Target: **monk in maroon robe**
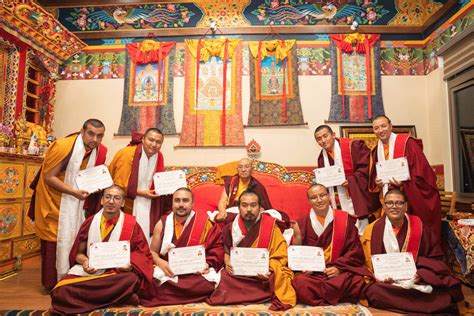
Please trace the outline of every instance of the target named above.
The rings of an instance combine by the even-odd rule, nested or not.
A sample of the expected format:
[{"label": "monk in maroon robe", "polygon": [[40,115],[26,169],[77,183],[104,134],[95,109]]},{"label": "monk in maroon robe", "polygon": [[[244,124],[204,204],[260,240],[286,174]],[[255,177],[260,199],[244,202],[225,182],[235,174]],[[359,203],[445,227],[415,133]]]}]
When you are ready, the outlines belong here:
[{"label": "monk in maroon robe", "polygon": [[318,247],[324,249],[326,268],[323,272],[311,272],[307,271],[296,274],[292,283],[297,293],[298,301],[305,304],[318,306],[325,305],[335,305],[342,302],[355,302],[363,297],[363,291],[365,287],[365,282],[363,276],[370,274],[364,266],[364,256],[355,224],[355,219],[346,212],[331,208],[329,204],[329,194],[327,188],[319,184],[314,184],[308,190],[308,200],[312,207],[309,214],[298,221],[302,232],[302,245]]},{"label": "monk in maroon robe", "polygon": [[[380,204],[375,193],[369,192],[368,187],[370,156],[370,150],[367,146],[364,141],[345,138],[336,138],[336,135],[328,125],[321,125],[316,128],[314,135],[317,142],[322,149],[318,158],[318,168],[333,166],[336,162],[343,165],[346,181],[340,186],[334,187],[333,191],[338,191],[339,197],[337,205],[332,205],[332,207],[342,207],[342,209],[357,217],[360,235],[368,224],[368,216],[380,208]],[[345,198],[344,202],[341,198]]]},{"label": "monk in maroon robe", "polygon": [[[193,211],[193,194],[188,188],[180,188],[173,194],[172,203],[172,213],[162,217],[155,227],[151,244],[151,250],[155,266],[153,288],[142,295],[141,304],[145,306],[171,305],[193,303],[203,301],[211,295],[215,287],[217,272],[221,267],[223,260],[224,252],[221,229],[210,221],[206,213],[198,213]],[[205,249],[207,267],[202,271],[198,271],[194,274],[188,274],[175,276],[168,262],[168,254],[174,248],[197,246],[202,244]]]},{"label": "monk in maroon robe", "polygon": [[[265,188],[259,181],[252,176],[252,162],[249,158],[244,158],[239,161],[237,169],[237,175],[231,178],[224,178],[224,190],[218,203],[218,213],[214,221],[219,224],[221,228],[235,219],[237,215],[236,213],[226,212],[227,209],[233,207],[238,206],[238,201],[240,194],[246,190],[254,192],[261,198],[261,206],[263,210],[273,209]],[[282,231],[290,228],[292,224],[288,215],[283,211],[277,210],[281,215],[281,220],[278,220],[278,225]]]},{"label": "monk in maroon robe", "polygon": [[[170,210],[171,204],[170,195],[160,196],[155,192],[154,185],[152,178],[154,173],[164,171],[164,158],[160,150],[164,140],[164,135],[158,128],[148,128],[143,135],[139,133],[133,133],[131,142],[128,146],[121,149],[117,152],[109,166],[109,170],[115,184],[123,188],[126,193],[126,198],[124,212],[135,216],[140,225],[143,229],[148,239],[150,239],[154,228],[159,219]],[[152,172],[147,172],[152,168]]]},{"label": "monk in maroon robe", "polygon": [[[369,190],[375,192],[386,191],[391,188],[399,188],[406,194],[408,205],[408,213],[418,216],[434,235],[437,240],[440,240],[441,234],[441,221],[442,215],[440,198],[436,181],[436,177],[423,152],[422,148],[417,141],[409,135],[405,134],[401,134],[397,135],[392,132],[392,125],[390,119],[385,116],[379,116],[374,119],[372,124],[374,132],[379,139],[378,145],[373,148],[371,154],[371,165],[369,183]],[[405,157],[408,159],[408,166],[410,174],[410,179],[405,181],[399,181],[392,179],[389,184],[384,184],[381,180],[377,178],[376,165],[378,161],[391,159]]]},{"label": "monk in maroon robe", "polygon": [[[251,191],[244,191],[239,197],[239,215],[225,227],[223,232],[225,252],[225,269],[221,269],[221,279],[218,286],[207,302],[212,305],[260,303],[271,301],[270,310],[286,310],[296,305],[296,294],[291,284],[293,273],[287,268],[287,245],[280,230],[276,225],[276,219],[266,214],[262,214],[258,195]],[[234,270],[230,262],[230,250],[235,247],[265,248],[269,250],[269,274],[260,274],[256,277],[234,276]]]},{"label": "monk in maroon robe", "polygon": [[[435,241],[427,226],[417,216],[406,214],[407,204],[405,197],[401,191],[395,189],[388,192],[385,196],[384,207],[385,215],[367,227],[362,240],[367,266],[373,271],[371,257],[372,255],[398,252],[408,252],[413,255],[417,271],[411,286],[407,289],[400,287],[394,279],[376,280],[374,276],[371,283],[366,290],[367,300],[370,306],[402,313],[458,313],[456,303],[464,301],[460,282],[453,275],[449,268],[443,261],[443,254],[439,244]],[[428,284],[433,290],[428,294],[430,290],[422,291]]]},{"label": "monk in maroon robe", "polygon": [[[61,279],[51,293],[53,313],[69,314],[84,313],[97,309],[121,304],[138,305],[139,301],[138,290],[148,288],[151,284],[153,271],[152,260],[147,241],[143,232],[133,216],[124,213],[119,210],[124,206],[125,195],[122,189],[116,185],[105,190],[101,201],[104,208],[93,216],[88,218],[83,224],[80,229],[70,254],[70,262],[72,267],[67,275]],[[120,267],[115,269],[97,270],[89,264],[88,248],[92,242],[115,242],[118,241],[130,241],[130,264],[124,267]]]}]

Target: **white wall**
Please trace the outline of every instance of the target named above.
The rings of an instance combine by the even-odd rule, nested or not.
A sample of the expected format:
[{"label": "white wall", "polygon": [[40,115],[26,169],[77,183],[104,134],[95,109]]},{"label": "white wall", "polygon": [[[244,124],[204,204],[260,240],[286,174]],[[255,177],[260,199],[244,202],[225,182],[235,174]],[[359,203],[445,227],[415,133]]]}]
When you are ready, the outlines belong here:
[{"label": "white wall", "polygon": [[[448,135],[448,125],[445,119],[446,97],[439,69],[428,76],[382,76],[382,87],[385,111],[395,125],[415,125],[419,137],[423,138],[426,154],[431,164],[445,164],[445,171],[451,171],[449,155],[445,154],[447,141],[439,141],[442,135]],[[302,106],[305,120],[309,125],[302,127],[273,127],[245,128],[245,142],[255,139],[262,147],[262,160],[274,162],[287,166],[314,166],[320,148],[314,143],[313,132],[317,125],[323,124],[329,113],[330,97],[330,76],[300,76],[299,80]],[[123,95],[123,79],[97,80],[58,81],[57,90],[55,132],[57,137],[61,137],[80,128],[84,120],[93,116],[104,121],[107,129],[104,142],[109,148],[108,162],[116,151],[128,143],[128,137],[113,137],[118,128],[121,114]],[[179,142],[179,136],[167,136],[162,149],[166,165],[189,165],[212,166],[239,159],[247,154],[244,148],[200,148],[196,149],[182,148],[174,149]],[[178,132],[181,131],[183,108],[184,77],[175,78],[174,89],[174,108],[175,120]],[[243,120],[246,125],[249,106],[249,76],[244,76],[243,81]],[[331,124],[335,131],[339,133],[339,124]]]}]

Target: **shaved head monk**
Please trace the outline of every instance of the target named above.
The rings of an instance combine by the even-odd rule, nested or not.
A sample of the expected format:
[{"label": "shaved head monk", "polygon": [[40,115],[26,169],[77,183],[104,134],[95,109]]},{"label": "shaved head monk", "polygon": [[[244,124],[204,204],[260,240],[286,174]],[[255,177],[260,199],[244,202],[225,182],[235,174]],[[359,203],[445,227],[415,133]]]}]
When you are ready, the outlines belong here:
[{"label": "shaved head monk", "polygon": [[[347,138],[338,138],[329,125],[320,125],[315,129],[314,136],[317,143],[322,149],[318,158],[318,169],[335,165],[339,165],[343,167],[346,180],[342,185],[329,188],[331,198],[330,201],[333,208],[339,208],[358,218],[356,223],[360,236],[369,222],[368,218],[370,214],[379,209],[380,205],[376,194],[369,192],[368,187],[370,156],[370,150],[362,140],[355,140]],[[337,198],[334,192],[338,192]]]},{"label": "shaved head monk", "polygon": [[115,184],[123,188],[126,193],[126,200],[124,208],[124,212],[134,215],[142,228],[148,240],[150,240],[154,228],[156,224],[161,217],[170,207],[170,196],[160,196],[155,193],[153,181],[153,177],[154,173],[164,171],[164,159],[160,150],[164,140],[164,135],[158,128],[148,128],[142,136],[138,135],[132,135],[132,141],[127,147],[123,148],[116,153],[109,167],[109,169]]},{"label": "shaved head monk", "polygon": [[366,228],[362,241],[367,265],[372,272],[371,255],[391,253],[408,252],[413,255],[417,271],[412,280],[401,282],[393,279],[379,280],[373,279],[366,291],[367,300],[370,306],[402,313],[458,313],[463,311],[463,305],[459,311],[455,303],[463,302],[463,295],[461,289],[461,284],[452,274],[449,268],[443,261],[443,253],[438,242],[429,231],[429,227],[422,222],[418,216],[407,214],[408,205],[404,194],[396,188],[386,193],[384,199],[384,215]]},{"label": "shaved head monk", "polygon": [[[383,201],[383,196],[389,189],[396,188],[404,191],[406,195],[408,204],[408,213],[413,214],[419,217],[435,236],[439,241],[441,236],[441,203],[436,180],[436,176],[424,154],[423,150],[418,141],[408,134],[397,134],[393,133],[393,127],[389,117],[380,115],[373,119],[372,125],[374,133],[379,140],[376,146],[372,149],[371,156],[371,167],[370,174],[369,189],[374,192],[381,192],[380,196]],[[392,178],[389,183],[385,183],[377,177],[377,173],[376,166],[377,162],[400,158],[405,157],[407,158],[410,177],[407,181],[398,181]]]},{"label": "shaved head monk", "polygon": [[[172,213],[162,217],[155,227],[151,244],[151,250],[155,267],[153,288],[145,293],[141,301],[141,305],[148,306],[183,304],[204,301],[214,291],[217,273],[222,265],[224,253],[222,241],[222,234],[220,228],[212,223],[205,212],[199,213],[193,210],[194,197],[192,192],[187,188],[180,188],[173,193],[172,204]],[[175,248],[196,246],[203,245],[205,249],[206,261],[206,266],[204,270],[195,273],[176,276],[168,261],[168,254],[171,249]]]},{"label": "shaved head monk", "polygon": [[[276,224],[276,219],[261,211],[260,197],[255,192],[249,191],[243,191],[240,196],[238,202],[239,214],[232,222],[225,226],[223,231],[225,255],[224,259],[225,269],[221,269],[221,277],[219,285],[208,300],[209,305],[239,304],[271,302],[270,310],[286,310],[293,307],[296,302],[296,295],[291,283],[293,273],[287,268],[287,244],[280,230]],[[252,277],[236,276],[230,261],[230,249],[234,247],[266,248],[269,252],[269,274]]]},{"label": "shaved head monk", "polygon": [[[52,312],[62,314],[74,314],[85,313],[100,308],[123,304],[139,305],[139,298],[137,294],[140,288],[151,284],[153,271],[152,260],[147,241],[140,227],[133,216],[125,214],[121,211],[125,201],[124,192],[120,187],[114,185],[104,190],[101,202],[103,208],[95,215],[88,218],[81,227],[78,233],[69,257],[72,267],[66,276],[61,279],[51,293],[52,301]],[[128,241],[130,246],[130,265],[104,270],[98,270],[90,263],[89,256],[91,244],[102,242],[116,242],[119,241]]]},{"label": "shaved head monk", "polygon": [[74,179],[80,170],[104,164],[106,158],[107,148],[101,144],[105,131],[105,125],[98,119],[88,119],[84,123],[80,131],[53,142],[48,148],[41,168],[31,186],[34,191],[30,208],[29,215],[35,222],[35,230],[37,235],[41,240],[42,274],[42,284],[48,290],[52,289],[59,278],[66,274],[70,267],[68,257],[75,237],[81,225],[87,217],[95,213],[100,207],[100,194],[94,194],[78,189]]},{"label": "shaved head monk", "polygon": [[355,302],[363,297],[363,290],[365,286],[364,275],[368,275],[367,269],[363,267],[364,263],[364,256],[355,222],[355,218],[351,217],[348,213],[331,207],[329,193],[326,187],[320,184],[314,184],[308,188],[307,194],[309,203],[312,208],[309,214],[298,220],[302,236],[302,245],[323,248],[326,268],[323,272],[309,272],[297,273],[292,283],[296,291],[299,302],[310,305],[335,305],[342,302]]}]

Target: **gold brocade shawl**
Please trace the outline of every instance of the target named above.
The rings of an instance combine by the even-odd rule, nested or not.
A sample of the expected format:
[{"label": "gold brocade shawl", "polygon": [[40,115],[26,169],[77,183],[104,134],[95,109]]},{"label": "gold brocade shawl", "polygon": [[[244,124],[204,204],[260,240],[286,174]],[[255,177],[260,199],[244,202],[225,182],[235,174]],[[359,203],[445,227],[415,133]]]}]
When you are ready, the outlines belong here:
[{"label": "gold brocade shawl", "polygon": [[[285,45],[283,46],[283,40],[273,40],[271,41],[263,41],[261,47],[261,58],[263,59],[268,56],[275,54],[276,60],[278,62],[287,58],[290,50],[292,49],[296,42],[296,40],[285,40],[284,43]],[[258,58],[258,54],[259,42],[249,42],[249,48],[251,53],[254,58]]]},{"label": "gold brocade shawl", "polygon": [[[57,140],[51,144],[46,153],[43,163],[41,173],[36,190],[35,211],[35,230],[38,237],[43,240],[50,241],[57,241],[57,235],[59,216],[59,210],[62,193],[52,188],[45,183],[44,179],[44,175],[48,173],[65,159],[71,151],[79,134]],[[80,169],[82,170],[87,166],[89,155],[82,162]],[[61,171],[58,177],[63,182],[65,172]]]},{"label": "gold brocade shawl", "polygon": [[[294,277],[294,273],[288,267],[287,244],[279,228],[274,223],[273,232],[269,247],[269,252],[270,256],[269,261],[269,269],[274,275],[274,292],[281,303],[291,305],[293,308],[296,304],[296,293],[291,283]],[[259,241],[258,237],[252,244],[253,248],[257,247]]]},{"label": "gold brocade shawl", "polygon": [[[228,42],[228,47],[227,58],[229,59],[233,58],[236,47],[240,43],[241,39],[232,39],[220,38],[218,39],[213,39],[201,40],[200,55],[200,61],[207,62],[211,56],[217,56],[224,60],[225,49],[225,45],[226,39]],[[185,40],[185,43],[194,59],[197,55],[198,44],[199,40]]]}]

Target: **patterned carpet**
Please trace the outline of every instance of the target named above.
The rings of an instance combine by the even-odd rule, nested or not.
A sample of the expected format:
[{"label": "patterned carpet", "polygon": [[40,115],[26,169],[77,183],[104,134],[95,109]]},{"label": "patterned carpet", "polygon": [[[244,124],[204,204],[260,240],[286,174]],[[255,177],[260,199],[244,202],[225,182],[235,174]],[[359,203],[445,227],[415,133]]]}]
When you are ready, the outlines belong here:
[{"label": "patterned carpet", "polygon": [[[94,311],[83,315],[96,316],[102,315],[107,316],[198,316],[266,316],[281,315],[288,316],[292,315],[303,316],[315,316],[320,315],[329,316],[336,315],[359,316],[372,315],[369,310],[360,305],[344,304],[340,304],[336,306],[315,307],[298,304],[295,308],[284,312],[268,311],[269,304],[251,305],[210,306],[204,303],[197,304],[177,305],[152,308],[113,308]],[[3,313],[0,310],[0,315],[11,316],[29,316],[50,315],[49,311],[39,310],[10,310]]]}]

